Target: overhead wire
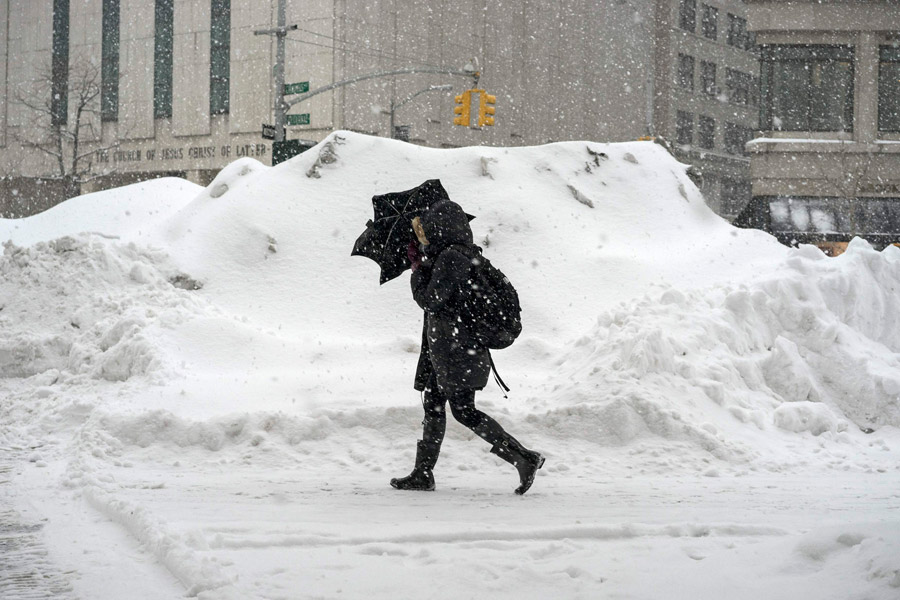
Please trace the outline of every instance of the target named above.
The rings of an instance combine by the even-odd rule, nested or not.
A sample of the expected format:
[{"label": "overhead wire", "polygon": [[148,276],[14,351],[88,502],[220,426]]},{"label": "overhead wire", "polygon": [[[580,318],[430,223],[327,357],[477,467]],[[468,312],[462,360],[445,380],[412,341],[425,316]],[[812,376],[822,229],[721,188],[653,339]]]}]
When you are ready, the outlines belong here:
[{"label": "overhead wire", "polygon": [[[287,36],[285,39],[293,42],[326,48],[335,51],[343,52],[376,58],[395,60],[395,61],[404,60],[412,61],[415,64],[438,69],[445,67],[424,62],[415,57],[395,54],[387,54],[375,48],[375,53],[361,51],[348,48],[316,43]],[[295,31],[301,31],[309,34],[328,39],[341,44],[349,44],[349,42],[334,37],[299,28]]]}]

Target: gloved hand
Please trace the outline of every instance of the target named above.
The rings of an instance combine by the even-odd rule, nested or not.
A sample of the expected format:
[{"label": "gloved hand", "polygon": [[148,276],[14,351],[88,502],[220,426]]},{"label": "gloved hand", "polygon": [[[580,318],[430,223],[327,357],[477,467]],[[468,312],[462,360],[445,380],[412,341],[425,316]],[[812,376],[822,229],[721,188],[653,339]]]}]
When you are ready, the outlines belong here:
[{"label": "gloved hand", "polygon": [[412,271],[416,271],[421,265],[422,255],[419,250],[417,242],[413,241],[410,241],[407,248],[407,256],[411,264]]}]

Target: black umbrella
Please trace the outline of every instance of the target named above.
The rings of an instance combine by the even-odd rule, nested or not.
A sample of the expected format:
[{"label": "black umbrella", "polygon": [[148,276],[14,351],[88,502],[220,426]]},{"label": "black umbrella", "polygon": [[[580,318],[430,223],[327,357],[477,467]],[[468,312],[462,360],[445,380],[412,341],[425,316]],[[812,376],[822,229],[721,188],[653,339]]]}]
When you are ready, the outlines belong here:
[{"label": "black umbrella", "polygon": [[[355,242],[351,255],[360,255],[371,259],[381,267],[380,282],[382,284],[398,276],[411,265],[406,253],[409,242],[416,239],[411,223],[414,218],[421,215],[432,205],[443,200],[449,200],[449,196],[438,179],[433,179],[409,190],[373,196],[374,220],[368,221],[366,229]],[[468,215],[470,220],[475,217]]]}]

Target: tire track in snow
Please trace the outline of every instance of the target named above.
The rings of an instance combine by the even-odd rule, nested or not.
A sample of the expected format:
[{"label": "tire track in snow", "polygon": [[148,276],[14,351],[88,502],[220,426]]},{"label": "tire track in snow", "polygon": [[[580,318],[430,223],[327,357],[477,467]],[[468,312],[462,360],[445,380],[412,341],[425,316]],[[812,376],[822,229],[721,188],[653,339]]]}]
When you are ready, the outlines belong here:
[{"label": "tire track in snow", "polygon": [[[0,598],[7,600],[43,600],[49,598],[56,600],[76,600],[67,572],[60,572],[49,558],[41,536],[42,524],[25,523],[19,514],[9,509],[1,509],[0,514]],[[0,464],[0,486],[10,485],[9,475],[12,470],[10,455],[7,454],[6,462]]]},{"label": "tire track in snow", "polygon": [[529,530],[525,529],[461,531],[430,533],[425,532],[390,536],[359,536],[349,537],[310,535],[231,536],[218,534],[209,543],[212,548],[230,548],[305,547],[355,545],[378,543],[408,544],[413,543],[455,543],[501,541],[542,541],[566,539],[605,541],[657,537],[685,538],[782,536],[791,534],[786,530],[773,527],[732,524],[707,525],[691,524],[676,524],[660,526],[651,526],[639,524],[625,524],[612,526],[585,526],[563,527]]}]

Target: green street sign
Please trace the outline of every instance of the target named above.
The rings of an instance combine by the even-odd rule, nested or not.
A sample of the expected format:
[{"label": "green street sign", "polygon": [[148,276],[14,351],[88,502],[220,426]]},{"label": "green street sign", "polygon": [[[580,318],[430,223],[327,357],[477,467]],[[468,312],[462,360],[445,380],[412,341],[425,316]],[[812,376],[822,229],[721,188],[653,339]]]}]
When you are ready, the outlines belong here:
[{"label": "green street sign", "polygon": [[286,115],[287,124],[292,126],[297,125],[310,125],[310,113],[303,113],[301,114],[290,114]]},{"label": "green street sign", "polygon": [[308,80],[303,82],[284,84],[284,90],[283,95],[287,95],[300,94],[305,93],[309,91],[309,84]]}]

